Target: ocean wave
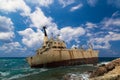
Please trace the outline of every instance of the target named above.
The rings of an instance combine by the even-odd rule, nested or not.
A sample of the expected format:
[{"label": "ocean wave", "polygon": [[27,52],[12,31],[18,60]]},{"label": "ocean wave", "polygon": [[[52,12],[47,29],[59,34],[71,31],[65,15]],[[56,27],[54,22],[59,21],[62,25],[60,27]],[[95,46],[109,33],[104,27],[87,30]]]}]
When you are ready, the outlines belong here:
[{"label": "ocean wave", "polygon": [[19,74],[14,76],[13,76],[9,78],[4,78],[1,80],[10,80],[14,79],[19,78],[24,75],[20,74]]},{"label": "ocean wave", "polygon": [[[39,71],[34,71],[37,69],[30,69],[34,72],[30,73],[32,72],[25,74],[20,73],[22,74],[20,74],[14,75],[8,78],[4,78],[1,80],[11,80],[20,78],[32,75],[37,74],[41,72],[47,71],[48,69],[41,68]],[[26,69],[27,69],[27,68],[26,67]]]},{"label": "ocean wave", "polygon": [[96,65],[98,66],[105,64],[108,64],[110,62],[101,62]]},{"label": "ocean wave", "polygon": [[13,76],[9,78],[4,78],[1,80],[11,80],[20,78],[28,76],[35,74],[38,74],[40,72],[34,72],[34,73],[22,74],[18,74]]},{"label": "ocean wave", "polygon": [[11,73],[9,72],[0,72],[0,76],[4,76],[2,77],[7,76]]},{"label": "ocean wave", "polygon": [[63,75],[63,80],[89,80],[89,74],[88,73],[78,74],[69,73],[67,74],[64,76]]},{"label": "ocean wave", "polygon": [[84,73],[79,75],[81,76],[83,80],[89,80],[89,74],[88,73]]}]

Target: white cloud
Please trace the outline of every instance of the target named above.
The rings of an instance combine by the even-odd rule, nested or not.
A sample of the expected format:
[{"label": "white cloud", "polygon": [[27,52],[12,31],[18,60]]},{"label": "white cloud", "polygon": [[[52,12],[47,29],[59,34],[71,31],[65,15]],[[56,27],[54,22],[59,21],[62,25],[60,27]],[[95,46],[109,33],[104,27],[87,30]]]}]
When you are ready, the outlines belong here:
[{"label": "white cloud", "polygon": [[[113,13],[113,15],[111,18],[104,19],[99,23],[97,24],[89,22],[88,21],[85,25],[86,27],[85,29],[81,27],[73,28],[70,26],[66,26],[60,29],[58,29],[58,27],[56,23],[52,22],[52,18],[50,17],[45,16],[45,15],[41,9],[40,8],[36,8],[36,10],[32,13],[30,15],[30,19],[32,23],[31,26],[33,27],[29,28],[26,29],[22,31],[17,32],[24,38],[22,40],[23,44],[24,44],[29,47],[31,48],[35,46],[40,46],[42,44],[43,40],[43,33],[40,29],[45,25],[47,25],[47,30],[48,36],[51,36],[51,33],[54,33],[55,35],[55,36],[59,34],[60,34],[60,39],[65,40],[63,41],[69,42],[74,40],[77,44],[79,41],[79,37],[83,36],[86,32],[86,37],[89,37],[87,38],[91,40],[88,40],[88,44],[91,41],[94,46],[94,48],[110,48],[111,46],[109,42],[110,41],[114,41],[115,39],[115,34],[117,34],[116,36],[118,37],[118,35],[116,32],[113,36],[111,40],[109,37],[106,37],[110,34],[108,34],[110,30],[108,30],[111,28],[113,30],[114,30],[113,27],[110,26],[113,25],[119,25],[119,18],[117,17],[115,18],[114,16],[118,16],[120,14],[116,13]],[[109,23],[110,19],[112,19],[112,20],[108,26],[111,27],[108,29],[106,27],[106,31],[102,31],[104,30],[103,28],[107,25],[105,24]],[[37,31],[35,31],[31,28],[34,27],[36,27]],[[97,33],[96,29],[99,29]],[[113,32],[114,32],[114,31],[110,31]],[[30,34],[32,35],[29,35]]]},{"label": "white cloud", "polygon": [[25,46],[26,44],[26,46],[31,48],[31,47],[35,48],[39,46],[39,48],[42,43],[43,39],[43,34],[41,30],[37,29],[37,31],[36,32],[30,28],[28,28],[22,31],[17,32],[24,37],[23,38],[22,41]]},{"label": "white cloud", "polygon": [[[85,34],[85,30],[81,27],[76,28],[68,27],[60,28],[62,29],[58,30],[57,26],[49,26],[47,29],[48,37],[52,36],[51,35],[52,32],[54,35],[55,36],[59,34],[60,34],[60,39],[65,41],[68,42],[74,40],[76,41],[79,37]],[[23,31],[19,31],[18,33],[22,36],[23,36],[22,43],[23,41],[23,44],[30,48],[40,47],[42,45],[43,41],[43,36],[44,36],[42,31],[39,29],[37,29],[36,33],[33,29],[29,28],[28,28]]]},{"label": "white cloud", "polygon": [[78,48],[80,46],[78,45],[72,45],[71,49],[72,48]]},{"label": "white cloud", "polygon": [[109,34],[102,38],[94,38],[93,40],[93,38],[89,41],[94,44],[94,48],[104,48],[109,49],[111,47],[110,42],[111,41],[115,41],[120,40],[120,34],[111,32],[109,32]]},{"label": "white cloud", "polygon": [[8,18],[4,16],[0,16],[0,40],[12,40],[10,39],[14,38],[14,31],[13,33],[14,28],[13,23],[10,18]]},{"label": "white cloud", "polygon": [[[91,23],[90,24],[86,23],[86,25],[87,29],[86,27],[87,35],[88,36],[90,40],[89,39],[88,43],[92,43],[94,46],[94,48],[103,48],[110,49],[112,45],[111,46],[110,41],[116,41],[120,40],[120,33],[119,35],[120,29],[119,31],[120,27],[120,13],[119,12],[115,12],[115,14],[114,12],[111,18],[107,18],[103,19],[100,23],[97,24]],[[95,30],[98,29],[98,31]],[[92,27],[95,26],[97,27]],[[96,31],[93,31],[94,30]]]},{"label": "white cloud", "polygon": [[18,54],[19,51],[23,51],[23,53],[26,49],[27,48],[22,48],[22,46],[18,43],[20,42],[12,42],[10,43],[6,43],[0,47],[0,51],[4,51],[4,53],[10,53],[16,51],[17,51]]},{"label": "white cloud", "polygon": [[[28,28],[22,31],[17,32],[23,37],[22,39],[22,43],[28,47],[30,48],[34,48],[35,46],[39,47],[38,46],[40,47],[43,41],[43,32],[39,29],[42,29],[43,26],[47,25],[47,32],[49,37],[50,37],[52,32],[54,35],[55,36],[59,34],[62,35],[59,37],[67,42],[74,40],[77,42],[79,42],[78,39],[80,36],[85,34],[85,30],[81,27],[75,28],[70,27],[66,27],[62,28],[59,30],[57,24],[53,22],[52,23],[52,18],[50,17],[45,16],[45,15],[41,9],[37,7],[35,11],[29,15],[30,19],[32,23],[30,26],[31,28]],[[32,29],[34,27],[38,30],[36,31],[35,31]]]},{"label": "white cloud", "polygon": [[35,5],[47,7],[53,3],[55,1],[53,0],[26,0],[27,2]]},{"label": "white cloud", "polygon": [[101,23],[103,26],[104,24],[104,28],[111,27],[111,26],[115,27],[119,27],[120,25],[120,12],[118,11],[115,12],[115,14],[114,12],[110,18],[105,18]]},{"label": "white cloud", "polygon": [[107,35],[104,37],[110,41],[111,39],[111,41],[115,41],[120,40],[120,34],[119,33],[109,32],[109,35]]},{"label": "white cloud", "polygon": [[79,38],[80,36],[85,34],[85,30],[81,27],[74,28],[70,27],[65,27],[61,29],[60,32],[62,36],[59,37],[67,42],[74,40]]},{"label": "white cloud", "polygon": [[35,11],[34,12],[30,14],[30,18],[33,24],[31,26],[35,27],[40,28],[46,25],[51,23],[52,19],[51,17],[46,17],[41,9],[37,7]]},{"label": "white cloud", "polygon": [[93,28],[97,27],[97,25],[93,23],[89,22],[88,21],[85,25],[88,27],[86,28]]},{"label": "white cloud", "polygon": [[26,4],[24,1],[25,0],[0,0],[0,10],[3,12],[17,12],[15,11],[19,10],[23,12],[20,14],[24,15],[28,15],[29,14],[31,10]]},{"label": "white cloud", "polygon": [[[44,27],[42,26],[47,26],[47,30],[48,36],[51,36],[51,32],[52,34],[54,30],[55,37],[58,33],[59,35],[59,31],[56,24],[53,22],[52,23],[52,18],[50,17],[46,17],[41,9],[37,7],[35,11],[29,15],[30,21],[31,19],[32,24],[30,24],[30,26],[31,28],[28,28],[22,31],[17,32],[23,37],[22,39],[22,43],[28,47],[33,48],[31,47],[37,46],[35,47],[40,47],[43,41],[43,32],[40,30]],[[35,31],[32,29],[34,27],[38,30],[36,31]]]},{"label": "white cloud", "polygon": [[50,34],[54,31],[55,34],[58,34],[59,32],[58,27],[57,29],[57,24],[53,22],[52,23],[52,18],[50,17],[45,16],[45,15],[41,9],[37,7],[35,11],[34,12],[30,14],[30,19],[32,23],[30,26],[32,27],[36,27],[38,29],[42,29],[44,25],[45,26],[49,26],[47,27],[48,35],[52,35]]},{"label": "white cloud", "polygon": [[52,36],[52,32],[53,34],[53,36],[58,36],[56,35],[60,34],[60,30],[58,28],[57,24],[53,23],[52,22],[49,26],[48,24],[47,30],[48,36]]},{"label": "white cloud", "polygon": [[6,41],[10,41],[8,40],[12,41],[11,40],[14,36],[14,32],[0,32],[0,40]]},{"label": "white cloud", "polygon": [[75,2],[75,0],[59,0],[59,2],[62,6],[63,8]]},{"label": "white cloud", "polygon": [[80,4],[76,6],[75,6],[70,9],[70,11],[74,11],[84,6],[82,5],[84,4]]},{"label": "white cloud", "polygon": [[14,29],[13,24],[13,23],[10,18],[8,18],[4,16],[0,16],[0,33],[2,31],[7,32],[8,31],[12,31]]},{"label": "white cloud", "polygon": [[98,0],[87,0],[87,2],[90,6],[94,7],[96,4]]},{"label": "white cloud", "polygon": [[101,23],[103,23],[105,27],[114,26],[120,26],[120,18],[115,18],[117,19],[111,18],[107,18],[109,19],[103,19],[105,20]]}]

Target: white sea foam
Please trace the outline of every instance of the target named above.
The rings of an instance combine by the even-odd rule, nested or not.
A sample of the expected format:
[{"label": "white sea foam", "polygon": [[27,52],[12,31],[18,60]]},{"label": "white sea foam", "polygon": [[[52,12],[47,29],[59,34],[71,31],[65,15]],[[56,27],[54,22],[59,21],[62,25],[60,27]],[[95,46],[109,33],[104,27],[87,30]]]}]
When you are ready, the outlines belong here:
[{"label": "white sea foam", "polygon": [[40,69],[41,72],[46,71],[49,69],[43,68]]},{"label": "white sea foam", "polygon": [[63,77],[65,78],[63,79],[72,80],[89,80],[89,74],[85,73],[81,74],[77,74],[69,73]]},{"label": "white sea foam", "polygon": [[96,65],[99,66],[103,64],[105,64],[105,65],[109,63],[110,62],[101,62]]},{"label": "white sea foam", "polygon": [[89,74],[85,73],[84,74],[80,74],[80,78],[81,76],[83,80],[89,80]]},{"label": "white sea foam", "polygon": [[[26,74],[18,74],[13,76],[9,78],[4,78],[1,80],[10,80],[20,78],[32,75],[37,74],[41,72],[47,71],[48,69],[41,68],[39,71],[34,71],[36,69],[30,69],[33,70],[34,72]],[[26,67],[26,69],[27,69],[27,68]]]},{"label": "white sea foam", "polygon": [[4,77],[5,76],[7,76],[11,73],[9,72],[0,72],[0,75]]}]

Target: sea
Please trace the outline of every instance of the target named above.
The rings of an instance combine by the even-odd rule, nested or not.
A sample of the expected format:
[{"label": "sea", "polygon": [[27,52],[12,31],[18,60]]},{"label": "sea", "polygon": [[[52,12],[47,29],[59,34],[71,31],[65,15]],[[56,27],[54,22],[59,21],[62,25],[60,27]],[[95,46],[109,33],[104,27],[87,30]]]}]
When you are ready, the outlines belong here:
[{"label": "sea", "polygon": [[[16,57],[18,58],[14,57],[16,58],[0,58],[0,80],[64,80],[64,76],[67,75],[73,75],[73,77],[75,76],[82,77],[83,80],[89,80],[88,78],[89,76],[87,72],[96,69],[96,66],[90,65],[92,64],[79,65],[62,67],[52,68],[31,68],[28,63],[27,64],[26,58],[22,58],[18,57],[20,58]],[[106,64],[113,60],[113,59],[117,59],[114,57],[101,57],[100,59],[99,57],[99,61],[97,65]]]}]

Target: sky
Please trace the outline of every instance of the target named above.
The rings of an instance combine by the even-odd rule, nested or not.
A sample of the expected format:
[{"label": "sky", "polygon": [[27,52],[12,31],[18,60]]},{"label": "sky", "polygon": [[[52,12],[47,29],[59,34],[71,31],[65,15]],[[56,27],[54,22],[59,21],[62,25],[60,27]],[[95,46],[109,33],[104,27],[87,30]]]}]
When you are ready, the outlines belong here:
[{"label": "sky", "polygon": [[60,39],[65,41],[67,45],[68,48],[76,47],[80,48],[81,46],[85,48],[85,49],[89,48],[87,44],[91,44],[93,45],[93,49],[98,50],[99,50],[99,57],[120,57],[120,4],[120,0],[0,0],[0,57],[25,57],[35,55],[36,50],[42,46],[43,42],[43,38],[44,36],[42,27],[47,25],[47,31],[49,38],[53,34],[54,38],[56,38],[58,34],[59,36],[60,34]]}]

